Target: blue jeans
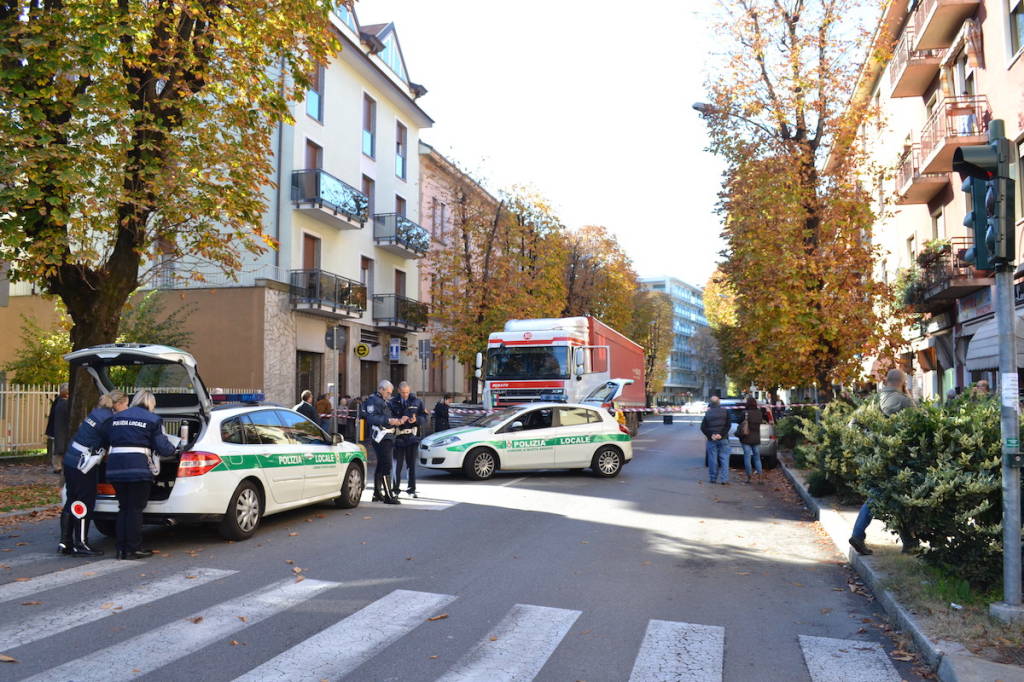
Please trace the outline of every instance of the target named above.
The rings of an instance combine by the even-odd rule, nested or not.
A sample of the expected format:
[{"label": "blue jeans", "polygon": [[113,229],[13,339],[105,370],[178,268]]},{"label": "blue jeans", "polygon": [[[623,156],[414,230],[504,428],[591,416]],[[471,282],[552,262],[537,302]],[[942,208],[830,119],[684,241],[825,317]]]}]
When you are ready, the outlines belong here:
[{"label": "blue jeans", "polygon": [[752,474],[751,460],[753,457],[754,469],[758,475],[762,474],[762,464],[758,445],[749,445],[744,443],[742,444],[745,471],[748,477]]},{"label": "blue jeans", "polygon": [[706,446],[706,452],[708,467],[709,480],[713,483],[723,483],[728,481],[730,448],[728,439],[723,438],[719,440],[708,440]]},{"label": "blue jeans", "polygon": [[866,537],[866,531],[873,518],[870,510],[868,501],[865,501],[860,510],[856,519],[852,533],[852,538],[864,541]]}]

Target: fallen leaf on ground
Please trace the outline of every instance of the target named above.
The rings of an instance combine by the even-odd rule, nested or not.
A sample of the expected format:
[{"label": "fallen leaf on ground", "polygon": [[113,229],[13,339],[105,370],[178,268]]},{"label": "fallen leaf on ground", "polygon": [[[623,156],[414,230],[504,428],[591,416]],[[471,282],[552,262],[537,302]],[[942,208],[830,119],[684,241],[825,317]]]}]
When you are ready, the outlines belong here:
[{"label": "fallen leaf on ground", "polygon": [[15,546],[26,546],[30,543],[24,542],[17,542],[16,541]]},{"label": "fallen leaf on ground", "polygon": [[31,580],[31,578],[23,577],[18,577],[20,578],[15,578],[15,582],[27,582]]},{"label": "fallen leaf on ground", "polygon": [[299,535],[299,533],[297,532],[291,532],[287,535],[289,535],[289,537],[294,537]]},{"label": "fallen leaf on ground", "polygon": [[830,608],[822,608],[821,610],[821,614],[826,615],[830,613],[831,613],[832,609]]},{"label": "fallen leaf on ground", "polygon": [[583,635],[589,634],[593,631],[590,629],[579,632],[581,633],[577,633],[582,636]]},{"label": "fallen leaf on ground", "polygon": [[230,645],[232,646],[236,646],[243,645],[245,644],[236,640],[231,640]]},{"label": "fallen leaf on ground", "polygon": [[374,517],[370,516],[362,516],[363,520],[370,520]]},{"label": "fallen leaf on ground", "polygon": [[446,613],[435,616],[427,618],[427,621],[432,622],[447,619],[449,614]]},{"label": "fallen leaf on ground", "polygon": [[407,561],[411,561],[415,559],[413,558],[415,557],[409,556],[405,558]]},{"label": "fallen leaf on ground", "polygon": [[239,616],[237,617],[241,622],[245,623],[248,622],[248,618],[245,616]]},{"label": "fallen leaf on ground", "polygon": [[189,619],[193,624],[198,624],[202,622],[203,621],[203,617],[202,616],[199,616]]},{"label": "fallen leaf on ground", "polygon": [[801,583],[797,582],[792,582],[791,584],[798,587],[803,587],[805,586]]},{"label": "fallen leaf on ground", "polygon": [[99,607],[101,610],[105,610],[110,609],[116,605],[112,602],[108,602],[103,604]]},{"label": "fallen leaf on ground", "polygon": [[317,513],[319,514],[316,514],[316,517],[321,519],[325,518],[325,515],[321,513]]},{"label": "fallen leaf on ground", "polygon": [[198,577],[195,575],[185,575],[186,579],[195,579]]},{"label": "fallen leaf on ground", "polygon": [[305,577],[301,575],[297,575],[295,581],[293,581],[297,583],[302,581],[306,578]]},{"label": "fallen leaf on ground", "polygon": [[292,568],[292,572],[297,574],[302,572],[303,569],[297,566]]},{"label": "fallen leaf on ground", "polygon": [[584,541],[586,540],[582,541],[581,540],[580,544],[589,544],[589,541]]},{"label": "fallen leaf on ground", "polygon": [[2,654],[0,654],[0,662],[9,663],[16,663],[19,662],[15,659],[9,656]]},{"label": "fallen leaf on ground", "polygon": [[428,657],[431,659],[437,659],[440,657],[437,655],[432,655]]},{"label": "fallen leaf on ground", "polygon": [[492,636],[489,638],[491,642],[496,641],[499,639],[495,636]]},{"label": "fallen leaf on ground", "polygon": [[736,574],[745,576],[747,575],[751,575],[751,572],[747,571],[737,571]]},{"label": "fallen leaf on ground", "polygon": [[294,563],[294,561],[289,559],[284,561],[286,562],[284,563],[290,564],[288,565],[293,565]]},{"label": "fallen leaf on ground", "polygon": [[20,603],[23,606],[33,606],[42,604],[42,602],[40,601],[28,601]]}]

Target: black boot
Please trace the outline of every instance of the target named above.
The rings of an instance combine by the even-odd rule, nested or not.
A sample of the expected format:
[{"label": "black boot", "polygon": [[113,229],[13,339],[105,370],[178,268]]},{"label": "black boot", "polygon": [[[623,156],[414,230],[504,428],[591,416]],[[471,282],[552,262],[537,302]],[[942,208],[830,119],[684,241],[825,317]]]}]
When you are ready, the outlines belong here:
[{"label": "black boot", "polygon": [[383,500],[384,504],[395,505],[399,505],[401,504],[392,490],[390,476],[385,475],[383,479],[383,485],[384,495]]},{"label": "black boot", "polygon": [[73,524],[73,530],[74,540],[71,552],[72,556],[79,557],[85,557],[102,556],[103,552],[99,550],[93,550],[88,545],[88,536],[89,522],[87,518],[82,520],[75,520]]},{"label": "black boot", "polygon": [[384,498],[381,492],[382,485],[382,481],[379,477],[375,477],[374,484],[374,489],[372,498],[371,502],[380,502],[384,500]]},{"label": "black boot", "polygon": [[70,513],[63,511],[60,517],[60,523],[61,537],[58,546],[58,552],[66,555],[72,553],[74,539],[73,538],[73,523],[75,521]]}]

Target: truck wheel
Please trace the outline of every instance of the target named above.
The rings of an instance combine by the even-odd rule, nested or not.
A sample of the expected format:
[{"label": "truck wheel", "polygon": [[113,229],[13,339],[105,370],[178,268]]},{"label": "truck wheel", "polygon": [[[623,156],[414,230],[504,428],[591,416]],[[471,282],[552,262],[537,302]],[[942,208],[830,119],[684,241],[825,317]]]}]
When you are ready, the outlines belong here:
[{"label": "truck wheel", "polygon": [[247,480],[239,484],[232,496],[224,516],[219,525],[219,532],[225,539],[239,541],[249,539],[256,531],[262,518],[263,507],[259,491],[254,483]]},{"label": "truck wheel", "polygon": [[617,476],[621,471],[623,464],[623,455],[618,449],[608,446],[599,449],[593,457],[591,467],[592,470],[596,476],[608,478]]},{"label": "truck wheel", "polygon": [[485,480],[491,478],[494,474],[497,468],[497,460],[494,452],[486,448],[476,448],[468,453],[465,458],[463,464],[463,471],[466,477],[472,480]]},{"label": "truck wheel", "polygon": [[93,526],[104,536],[112,538],[116,538],[116,521],[107,519],[94,519],[92,522]]},{"label": "truck wheel", "polygon": [[364,487],[364,477],[361,466],[352,461],[348,466],[344,479],[341,486],[339,497],[335,498],[334,503],[337,508],[346,509],[356,508],[359,504]]}]

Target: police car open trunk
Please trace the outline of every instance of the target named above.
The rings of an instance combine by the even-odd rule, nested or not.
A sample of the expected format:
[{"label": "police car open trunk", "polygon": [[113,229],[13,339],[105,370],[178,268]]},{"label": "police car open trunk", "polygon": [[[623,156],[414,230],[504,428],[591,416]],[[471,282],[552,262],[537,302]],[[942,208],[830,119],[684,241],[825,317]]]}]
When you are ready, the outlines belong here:
[{"label": "police car open trunk", "polygon": [[[150,390],[156,398],[156,413],[162,417],[165,431],[176,444],[179,437],[186,441],[184,450],[196,440],[208,422],[212,404],[208,391],[198,375],[196,361],[188,352],[168,346],[145,344],[107,344],[78,350],[63,356],[74,367],[83,367],[92,377],[101,394],[115,389],[124,391],[130,399],[138,390]],[[167,499],[177,477],[179,456],[161,457],[161,469],[151,490],[150,499],[157,500]],[[100,469],[100,494],[113,494],[112,488],[106,482],[104,469]]]}]

